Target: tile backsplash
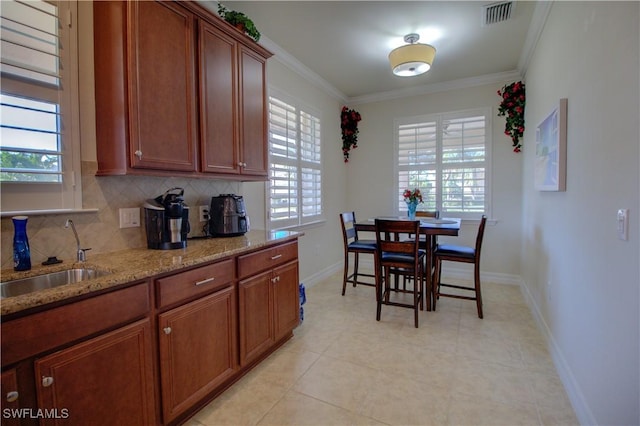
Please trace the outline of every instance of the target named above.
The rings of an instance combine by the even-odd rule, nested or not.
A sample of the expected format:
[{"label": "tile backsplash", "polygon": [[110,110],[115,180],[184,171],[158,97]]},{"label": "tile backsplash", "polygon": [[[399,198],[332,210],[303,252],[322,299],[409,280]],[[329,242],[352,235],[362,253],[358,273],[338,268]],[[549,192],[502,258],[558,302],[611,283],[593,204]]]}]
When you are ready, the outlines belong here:
[{"label": "tile backsplash", "polygon": [[[64,225],[67,219],[72,219],[78,232],[82,248],[92,248],[87,253],[88,261],[95,254],[130,248],[146,247],[146,237],[144,227],[144,210],[142,206],[145,200],[155,197],[174,187],[184,188],[185,203],[190,207],[191,236],[200,235],[204,224],[198,221],[198,205],[209,205],[211,196],[227,193],[241,194],[241,182],[175,177],[112,176],[106,177],[96,177],[97,162],[82,162],[83,208],[99,210],[95,212],[67,214],[29,215],[27,230],[31,252],[32,264],[38,264],[51,256],[55,256],[66,261],[74,261],[76,254],[76,242],[72,229],[65,229]],[[1,269],[13,268],[13,224],[10,217],[1,218]],[[140,207],[141,227],[119,229],[119,208]]]}]

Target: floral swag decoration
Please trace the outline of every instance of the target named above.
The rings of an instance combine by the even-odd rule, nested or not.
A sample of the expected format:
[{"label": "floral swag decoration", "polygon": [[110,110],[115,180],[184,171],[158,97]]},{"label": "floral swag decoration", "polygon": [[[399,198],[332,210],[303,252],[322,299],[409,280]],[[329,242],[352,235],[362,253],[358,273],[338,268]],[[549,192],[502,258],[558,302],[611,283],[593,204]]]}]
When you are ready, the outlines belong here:
[{"label": "floral swag decoration", "polygon": [[505,135],[510,136],[513,142],[513,151],[517,153],[521,151],[521,141],[525,128],[524,114],[526,101],[525,94],[525,84],[520,81],[503,86],[502,90],[498,90],[497,94],[502,97],[502,101],[499,106],[498,116],[506,116]]},{"label": "floral swag decoration", "polygon": [[357,138],[359,131],[357,126],[359,121],[361,121],[361,115],[356,111],[343,106],[341,113],[342,146],[342,149],[345,163],[349,162],[349,151],[353,148],[357,148]]}]

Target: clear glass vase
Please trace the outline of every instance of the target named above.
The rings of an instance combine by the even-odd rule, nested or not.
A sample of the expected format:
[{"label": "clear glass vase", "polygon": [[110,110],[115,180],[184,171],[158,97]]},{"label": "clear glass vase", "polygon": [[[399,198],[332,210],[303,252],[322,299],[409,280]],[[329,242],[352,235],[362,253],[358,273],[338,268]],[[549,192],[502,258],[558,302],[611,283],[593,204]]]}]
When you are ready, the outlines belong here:
[{"label": "clear glass vase", "polygon": [[12,219],[14,226],[13,251],[14,263],[14,271],[23,271],[31,269],[30,249],[26,229],[28,216],[14,216]]},{"label": "clear glass vase", "polygon": [[411,220],[415,220],[416,218],[416,210],[418,205],[418,201],[407,201],[408,213],[408,219]]}]

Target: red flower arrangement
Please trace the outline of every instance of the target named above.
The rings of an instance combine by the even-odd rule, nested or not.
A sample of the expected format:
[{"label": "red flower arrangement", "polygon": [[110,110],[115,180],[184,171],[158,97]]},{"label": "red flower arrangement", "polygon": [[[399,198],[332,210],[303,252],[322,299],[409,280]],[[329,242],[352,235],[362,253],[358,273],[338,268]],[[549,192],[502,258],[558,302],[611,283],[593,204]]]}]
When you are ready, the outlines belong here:
[{"label": "red flower arrangement", "polygon": [[506,116],[505,135],[510,136],[513,142],[514,152],[519,153],[521,149],[520,139],[523,135],[525,128],[524,116],[526,99],[525,94],[525,84],[520,81],[503,86],[502,90],[498,90],[497,94],[502,97],[502,102],[500,103],[498,116]]},{"label": "red flower arrangement", "polygon": [[360,114],[356,111],[343,106],[341,113],[342,147],[345,164],[349,161],[349,152],[351,148],[357,148],[357,136],[359,132],[358,127],[358,122],[362,120]]},{"label": "red flower arrangement", "polygon": [[416,188],[412,191],[409,189],[405,189],[403,193],[403,195],[405,202],[410,203],[422,203],[423,201],[422,193],[421,193],[420,189]]}]

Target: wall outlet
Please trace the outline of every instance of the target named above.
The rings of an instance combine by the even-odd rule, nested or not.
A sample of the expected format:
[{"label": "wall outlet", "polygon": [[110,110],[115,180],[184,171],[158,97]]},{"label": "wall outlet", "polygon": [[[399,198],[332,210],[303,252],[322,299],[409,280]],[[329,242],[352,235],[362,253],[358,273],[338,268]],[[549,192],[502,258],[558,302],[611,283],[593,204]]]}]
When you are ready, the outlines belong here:
[{"label": "wall outlet", "polygon": [[122,228],[140,227],[140,208],[119,208],[119,227]]},{"label": "wall outlet", "polygon": [[617,213],[617,232],[619,240],[628,241],[629,211],[628,209],[619,209]]},{"label": "wall outlet", "polygon": [[209,220],[209,214],[208,216],[209,211],[209,207],[205,205],[201,205],[200,207],[199,205],[199,220],[200,222],[204,222]]}]

